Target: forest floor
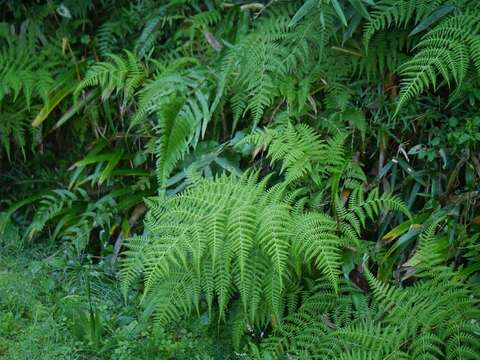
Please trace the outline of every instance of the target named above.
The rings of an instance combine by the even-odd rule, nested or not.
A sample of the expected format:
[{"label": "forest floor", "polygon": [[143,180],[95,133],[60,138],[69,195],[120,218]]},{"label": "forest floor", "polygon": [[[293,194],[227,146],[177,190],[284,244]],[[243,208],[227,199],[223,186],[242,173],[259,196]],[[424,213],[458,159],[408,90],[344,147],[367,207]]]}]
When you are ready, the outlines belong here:
[{"label": "forest floor", "polygon": [[39,246],[28,250],[22,249],[7,249],[0,253],[0,359],[5,360],[30,359],[47,360],[52,359],[86,359],[90,360],[111,359],[125,360],[134,359],[219,359],[237,358],[226,340],[222,338],[221,333],[214,334],[204,318],[200,317],[167,329],[153,329],[141,321],[142,315],[137,313],[136,306],[123,304],[116,282],[109,279],[100,270],[99,265],[88,268],[90,292],[90,302],[92,308],[87,307],[89,294],[85,294],[85,269],[74,269],[71,264],[66,264],[58,252],[45,246]]}]

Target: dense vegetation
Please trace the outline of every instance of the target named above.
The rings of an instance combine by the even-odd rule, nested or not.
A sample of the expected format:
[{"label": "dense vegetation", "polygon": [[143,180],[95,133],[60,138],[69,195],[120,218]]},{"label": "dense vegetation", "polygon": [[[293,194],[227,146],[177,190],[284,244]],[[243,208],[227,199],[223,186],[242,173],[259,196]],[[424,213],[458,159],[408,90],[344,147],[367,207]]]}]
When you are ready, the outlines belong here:
[{"label": "dense vegetation", "polygon": [[0,359],[479,359],[480,353],[480,2],[465,0],[313,0],[300,1],[92,0],[3,0],[0,15]]}]

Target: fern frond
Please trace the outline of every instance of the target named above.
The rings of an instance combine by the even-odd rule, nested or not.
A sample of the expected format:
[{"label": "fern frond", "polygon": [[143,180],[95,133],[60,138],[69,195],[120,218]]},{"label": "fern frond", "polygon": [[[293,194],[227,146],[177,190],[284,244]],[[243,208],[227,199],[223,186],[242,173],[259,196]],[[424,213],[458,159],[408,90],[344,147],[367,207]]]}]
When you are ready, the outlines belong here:
[{"label": "fern frond", "polygon": [[[286,289],[293,285],[293,264],[299,261],[313,262],[335,287],[340,273],[340,250],[343,243],[336,235],[337,228],[334,220],[323,214],[298,214],[293,212],[289,203],[283,199],[285,187],[279,186],[271,190],[266,190],[267,179],[257,183],[257,173],[250,173],[239,179],[223,176],[217,179],[203,179],[173,197],[161,197],[150,200],[149,211],[146,218],[146,227],[148,231],[148,243],[136,238],[127,242],[127,247],[132,248],[127,255],[127,264],[122,268],[126,286],[142,271],[145,284],[144,299],[148,300],[160,289],[164,289],[172,275],[184,271],[189,272],[192,279],[199,279],[195,294],[187,294],[188,303],[197,306],[199,293],[205,295],[209,309],[217,298],[220,318],[224,318],[226,310],[234,294],[238,294],[244,315],[253,323],[262,325],[274,318],[281,319],[286,302]],[[181,309],[188,310],[188,306],[181,304],[168,306],[172,314]],[[158,315],[161,319],[170,319],[170,314]]]},{"label": "fern frond", "polygon": [[157,158],[156,169],[158,185],[161,188],[165,186],[165,182],[178,161],[182,158],[188,148],[189,142],[195,125],[190,122],[188,118],[179,115],[181,108],[185,103],[178,101],[163,107],[158,113],[159,119],[159,124],[157,130],[158,137],[156,150]]},{"label": "fern frond", "polygon": [[125,297],[128,290],[138,278],[144,268],[145,255],[149,242],[148,237],[142,236],[136,236],[128,239],[125,243],[126,250],[124,252],[125,256],[121,263],[121,278],[120,287]]},{"label": "fern frond", "polygon": [[296,225],[295,245],[299,254],[302,255],[307,263],[313,260],[316,266],[325,274],[335,288],[337,288],[338,278],[340,271],[341,260],[340,251],[341,242],[336,233],[336,225],[335,221],[326,215],[316,214],[308,214],[301,217]]},{"label": "fern frond", "polygon": [[365,26],[364,31],[364,43],[366,48],[368,48],[371,39],[376,32],[387,29],[393,26],[400,28],[406,28],[409,23],[413,23],[415,25],[435,11],[441,5],[447,1],[445,0],[383,0],[375,4],[375,10],[371,13],[371,17]]},{"label": "fern frond", "polygon": [[400,74],[403,78],[401,82],[402,86],[397,111],[406,103],[420,94],[430,86],[437,89],[437,78],[440,74],[449,86],[461,84],[466,75],[471,62],[476,66],[477,53],[474,39],[478,37],[478,15],[468,14],[452,16],[442,22],[427,33],[416,47],[418,51],[412,59],[400,67]]},{"label": "fern frond", "polygon": [[[324,164],[329,157],[329,149],[315,132],[313,129],[304,124],[294,126],[289,123],[284,127],[272,129],[259,130],[245,138],[241,143],[253,143],[259,146],[266,147],[268,152],[267,155],[271,160],[272,164],[278,161],[282,160],[282,166],[281,171],[286,173],[286,181],[290,183],[307,176],[318,163]],[[333,157],[332,163],[336,161],[337,155]]]},{"label": "fern frond", "polygon": [[29,239],[31,239],[37,234],[42,231],[47,223],[59,215],[63,209],[71,206],[72,202],[78,199],[77,195],[67,190],[57,189],[43,196],[39,203],[40,206],[26,232]]},{"label": "fern frond", "polygon": [[119,91],[123,91],[123,99],[125,104],[129,100],[142,83],[145,77],[145,70],[140,62],[132,52],[125,50],[125,58],[111,53],[107,55],[108,61],[98,62],[91,66],[88,70],[83,80],[80,82],[75,91],[77,95],[85,88],[95,86],[99,86],[102,90],[102,99],[105,100],[114,92],[118,95]]},{"label": "fern frond", "polygon": [[279,283],[280,287],[283,287],[283,277],[287,266],[287,262],[289,255],[288,251],[290,247],[291,230],[288,226],[289,222],[289,210],[287,206],[275,204],[265,207],[259,215],[258,220],[260,224],[259,226],[262,231],[258,233],[258,240],[263,246],[265,251],[272,261]]},{"label": "fern frond", "polygon": [[[236,255],[234,261],[239,270],[239,290],[241,295],[248,295],[245,293],[246,281],[246,265],[250,256],[250,252],[254,244],[255,228],[255,207],[250,203],[243,204],[241,203],[235,205],[231,212],[231,217],[228,222],[227,229],[227,241],[232,244],[232,250]],[[245,300],[249,296],[242,296]]]},{"label": "fern frond", "polygon": [[[373,297],[359,293],[343,283],[339,283],[339,296],[321,282],[310,291],[302,300],[302,305],[295,311],[286,317],[281,327],[268,339],[263,343],[264,349],[283,357],[340,359],[373,359],[378,360],[392,357],[402,359],[475,358],[479,348],[476,322],[479,312],[478,303],[468,285],[452,281],[452,273],[448,281],[423,280],[417,285],[405,288],[381,283],[365,268],[367,278],[373,293]],[[437,271],[431,268],[432,273]]]}]

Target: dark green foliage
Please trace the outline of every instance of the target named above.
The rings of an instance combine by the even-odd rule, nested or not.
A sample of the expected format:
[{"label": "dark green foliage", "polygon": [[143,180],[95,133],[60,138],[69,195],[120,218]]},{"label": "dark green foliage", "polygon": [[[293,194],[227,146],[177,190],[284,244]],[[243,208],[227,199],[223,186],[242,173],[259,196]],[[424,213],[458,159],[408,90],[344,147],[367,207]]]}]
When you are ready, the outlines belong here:
[{"label": "dark green foliage", "polygon": [[41,348],[45,358],[112,359],[218,358],[285,359],[382,359],[394,358],[437,359],[478,358],[478,307],[480,206],[480,119],[478,111],[480,96],[480,8],[475,0],[378,0],[218,1],[176,0],[32,1],[4,0],[0,17],[0,254],[1,309],[0,358],[36,358]]}]

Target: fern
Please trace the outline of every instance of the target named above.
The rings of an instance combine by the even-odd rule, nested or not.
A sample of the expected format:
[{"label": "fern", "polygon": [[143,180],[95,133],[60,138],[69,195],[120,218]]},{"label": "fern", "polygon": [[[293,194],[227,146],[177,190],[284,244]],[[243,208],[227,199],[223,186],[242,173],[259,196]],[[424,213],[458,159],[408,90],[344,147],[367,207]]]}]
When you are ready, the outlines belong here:
[{"label": "fern", "polygon": [[49,88],[53,85],[54,81],[47,67],[42,66],[42,57],[36,54],[34,33],[28,33],[23,36],[12,34],[8,31],[6,23],[0,23],[0,41],[6,42],[6,46],[0,47],[0,102],[7,95],[11,97],[14,102],[22,91],[23,93],[27,107],[29,109],[32,97],[40,97],[45,103]]},{"label": "fern", "polygon": [[108,21],[100,25],[98,29],[95,37],[98,48],[101,55],[107,56],[117,50],[116,41],[117,41],[116,37],[120,35],[121,23],[118,21],[114,20],[112,21]]},{"label": "fern", "polygon": [[[281,319],[292,295],[299,266],[305,264],[319,270],[326,278],[332,289],[338,290],[342,250],[346,242],[336,220],[326,214],[305,211],[295,205],[296,193],[287,192],[288,183],[279,184],[266,190],[268,177],[257,185],[255,173],[238,178],[224,176],[214,179],[197,180],[186,190],[172,197],[161,196],[150,201],[150,210],[146,219],[147,238],[132,238],[127,245],[128,253],[122,268],[123,291],[143,272],[145,301],[157,303],[155,318],[162,324],[175,319],[182,314],[186,316],[200,306],[199,299],[205,298],[210,312],[216,302],[220,318],[224,318],[228,308],[234,306],[237,296],[243,316],[252,324],[264,327],[273,317],[277,321]],[[375,192],[364,201],[357,201],[348,209],[355,218],[363,210],[367,216],[374,217],[382,209],[402,210],[403,206],[397,198],[386,195],[381,197]],[[182,292],[182,298],[170,295],[178,290]],[[342,214],[341,222],[350,218]]]},{"label": "fern", "polygon": [[9,28],[7,23],[0,23],[0,106],[2,110],[2,117],[0,123],[0,144],[5,150],[9,159],[11,158],[11,144],[15,144],[21,151],[25,158],[25,148],[27,141],[26,133],[29,128],[30,117],[29,113],[32,108],[32,100],[47,103],[49,92],[55,83],[51,68],[52,63],[45,60],[45,55],[42,48],[38,47],[35,30],[27,28],[20,34],[16,34],[13,26]]},{"label": "fern", "polygon": [[204,135],[213,113],[218,104],[218,100],[210,101],[210,78],[208,72],[198,67],[184,68],[192,63],[192,59],[186,58],[181,58],[164,68],[161,63],[157,63],[158,73],[153,80],[149,80],[139,93],[138,109],[132,119],[131,126],[137,125],[149,115],[156,114],[158,121],[157,127],[159,136],[157,144],[157,176],[159,184],[162,188],[167,178],[179,159],[183,157],[188,150],[190,145],[195,145]]},{"label": "fern", "polygon": [[[358,246],[361,233],[366,226],[366,219],[375,220],[383,210],[399,211],[408,215],[409,211],[400,198],[388,193],[380,195],[378,189],[369,192],[366,199],[363,186],[366,182],[365,174],[358,165],[348,160],[345,152],[344,143],[346,136],[341,133],[325,142],[321,140],[319,136],[315,131],[305,124],[293,125],[287,123],[285,127],[280,126],[274,129],[267,129],[258,131],[246,137],[241,143],[251,143],[267,148],[267,157],[271,159],[271,163],[282,161],[280,173],[285,173],[285,184],[290,184],[310,176],[315,185],[321,188],[329,187],[335,217],[342,237],[348,246]],[[317,249],[324,248],[307,242],[307,246]],[[347,206],[343,205],[344,199],[339,198],[342,192],[342,198],[347,194]],[[330,273],[332,278],[339,274]]]},{"label": "fern", "polygon": [[183,16],[179,14],[169,15],[161,15],[155,14],[148,18],[144,25],[141,33],[135,43],[135,50],[140,58],[144,58],[148,55],[153,51],[157,41],[162,32],[166,30],[166,28],[170,27],[177,21],[183,19]]},{"label": "fern", "polygon": [[241,74],[233,80],[231,86],[233,92],[237,93],[234,98],[234,128],[238,121],[247,111],[251,111],[254,128],[259,123],[266,108],[273,103],[273,99],[276,94],[275,89],[275,77],[282,76],[286,69],[281,59],[287,55],[278,44],[270,42],[260,34],[256,34],[253,36],[247,37],[231,51],[225,60],[225,67],[224,71],[227,78],[236,73]]},{"label": "fern", "polygon": [[437,78],[440,74],[449,86],[460,85],[467,74],[472,63],[478,72],[478,60],[479,56],[477,43],[478,33],[478,15],[468,13],[452,16],[442,22],[427,33],[416,47],[417,52],[413,58],[400,67],[400,74],[403,78],[401,91],[397,110],[406,103],[420,94],[430,86],[437,88]]},{"label": "fern", "polygon": [[[341,227],[347,238],[354,239],[357,237],[352,235],[356,233],[358,237],[361,233],[361,229],[366,228],[366,219],[374,220],[379,216],[381,211],[386,210],[399,211],[410,216],[409,210],[402,200],[397,196],[387,193],[380,195],[378,189],[374,189],[368,193],[367,198],[365,198],[364,190],[360,187],[356,187],[351,192],[348,199],[348,205],[344,206],[342,202],[338,197],[336,200],[336,212],[340,220],[342,220]],[[359,243],[356,239],[354,243]]]},{"label": "fern", "polygon": [[77,195],[67,190],[53,190],[51,194],[44,195],[39,204],[40,206],[26,232],[27,236],[31,239],[35,235],[43,230],[47,222],[58,216],[64,208],[70,207],[74,201],[78,199]]},{"label": "fern", "polygon": [[375,4],[375,10],[371,13],[371,17],[364,28],[364,32],[363,39],[365,47],[368,48],[372,37],[378,31],[386,30],[391,27],[401,28],[405,28],[412,23],[417,24],[423,19],[431,14],[440,6],[447,1],[445,0],[429,0],[425,1],[421,0],[383,0]]},{"label": "fern", "polygon": [[182,158],[188,147],[195,125],[190,122],[188,117],[179,116],[183,102],[180,101],[167,105],[158,112],[159,119],[157,147],[156,151],[157,157],[156,169],[158,185],[163,188],[166,184],[166,180],[173,169],[177,161]]},{"label": "fern", "polygon": [[121,90],[122,92],[124,104],[126,104],[143,82],[146,75],[146,72],[142,65],[133,53],[125,50],[125,58],[112,54],[107,55],[109,61],[95,63],[94,65],[89,68],[84,78],[79,84],[75,90],[76,94],[80,93],[84,88],[95,86],[99,86],[102,90],[102,99],[107,100],[114,91],[118,95]]},{"label": "fern", "polygon": [[[415,36],[413,40],[415,53],[413,57],[399,64],[398,73],[402,77],[400,94],[397,109],[397,114],[400,108],[430,87],[437,89],[439,85],[438,77],[441,76],[448,87],[461,86],[471,67],[478,73],[478,11],[472,3],[460,1],[453,5],[443,0],[420,1],[416,0],[404,0],[398,1],[384,0],[376,5],[371,17],[365,26],[363,40],[367,54],[364,63],[371,64],[372,55],[368,54],[368,50],[375,50],[376,46],[372,47],[371,40],[377,32],[386,30],[392,27],[405,29],[417,25],[410,34],[410,38],[417,33],[427,30],[418,43]],[[395,60],[392,54],[386,60],[382,59],[380,65],[382,69],[384,64]],[[427,29],[437,22],[433,28]]]},{"label": "fern", "polygon": [[192,38],[197,30],[203,30],[218,23],[221,19],[221,13],[217,10],[211,10],[209,11],[205,11],[194,15],[187,20],[191,23],[189,30],[190,32],[190,37]]},{"label": "fern", "polygon": [[[148,208],[143,235],[127,238],[121,260],[121,288],[126,300],[137,301],[136,290],[141,290],[145,318],[151,314],[159,326],[193,315],[228,322],[236,351],[252,349],[254,359],[434,359],[479,358],[479,293],[465,277],[477,271],[477,237],[473,236],[464,252],[453,248],[478,224],[475,203],[478,167],[476,134],[442,134],[445,128],[452,129],[460,116],[467,116],[466,130],[478,129],[475,108],[480,68],[479,3],[465,0],[330,0],[233,2],[188,0],[119,2],[57,1],[24,6],[17,0],[8,0],[0,23],[0,170],[5,189],[0,208],[18,196],[17,188],[30,197],[45,182],[63,183],[62,168],[86,148],[93,147],[85,159],[75,163],[69,189],[48,190],[38,203],[36,195],[13,205],[4,218],[21,229],[32,213],[31,223],[26,226],[26,238],[60,240],[66,257],[90,261],[85,251],[106,252],[115,234],[115,259],[125,233],[136,230],[137,212],[126,214],[131,204],[159,189],[156,197],[145,199]],[[387,243],[405,231],[388,251],[374,239],[390,225],[422,207],[448,207],[448,237],[435,235],[439,219],[425,229],[417,242],[413,236],[426,215],[421,214],[390,231]],[[392,104],[400,109],[428,90],[454,90],[448,105],[463,96],[467,99],[444,113],[437,112],[445,93],[412,106],[415,112],[403,118],[403,127],[391,116]],[[412,164],[428,164],[426,170],[415,175],[404,162],[388,161],[396,149]],[[223,170],[240,173],[253,164],[260,166],[257,174],[249,170],[241,177],[219,175]],[[102,280],[92,281],[92,297],[102,302]],[[400,188],[409,199],[408,206],[397,196],[380,188]],[[31,113],[40,109],[42,126],[32,130]],[[18,163],[20,151],[26,160],[25,148],[31,147],[35,162]],[[90,348],[85,353],[103,352],[108,359],[112,346],[102,346],[100,350]],[[118,336],[137,334],[133,321]],[[456,168],[454,149],[466,148]],[[361,131],[361,138],[347,135],[345,127]],[[453,176],[431,177],[441,167]],[[17,214],[18,206],[28,207],[27,215]],[[402,88],[397,105],[393,103],[399,84]],[[370,151],[373,143],[380,143],[381,151]],[[72,280],[67,287],[76,288],[83,283]],[[105,263],[101,260],[90,265],[96,270]],[[387,211],[399,212],[398,216],[385,216]],[[454,139],[453,148],[442,142]],[[404,151],[406,143],[417,146]],[[432,137],[423,142],[426,130]]]},{"label": "fern", "polygon": [[388,74],[397,74],[400,65],[410,60],[409,52],[415,43],[412,37],[408,37],[408,32],[399,30],[394,32],[378,32],[368,41],[368,47],[363,50],[361,59],[357,62],[354,62],[354,66],[359,73],[366,75],[368,80],[375,81],[379,76],[383,78]]},{"label": "fern", "polygon": [[445,358],[449,359],[460,358],[476,359],[479,350],[478,333],[478,300],[469,286],[458,280],[457,276],[453,270],[439,263],[440,253],[434,238],[435,223],[422,235],[421,246],[415,256],[423,259],[422,263],[414,262],[421,267],[421,277],[413,286],[402,288],[381,283],[366,269],[366,274],[373,296],[362,294],[344,283],[340,283],[340,296],[332,295],[332,289],[320,282],[306,295],[298,309],[286,317],[283,324],[274,335],[263,343],[264,351],[302,358],[361,359],[408,358],[431,359]]},{"label": "fern", "polygon": [[[107,229],[111,229],[111,221],[115,217],[117,204],[114,197],[110,195],[106,195],[95,201],[88,194],[84,189],[79,188],[74,191],[63,189],[56,189],[49,191],[46,195],[42,196],[38,204],[38,208],[33,217],[30,224],[26,230],[25,235],[30,241],[47,229],[51,231],[50,235],[52,240],[59,238],[69,245],[73,245],[78,254],[82,252],[90,241],[91,234],[96,228]],[[46,226],[52,224],[55,219],[55,226]]]},{"label": "fern", "polygon": [[267,148],[267,155],[271,160],[272,164],[279,161],[283,162],[280,172],[285,173],[285,179],[287,183],[294,182],[307,176],[313,177],[313,181],[319,185],[322,181],[322,175],[329,175],[336,172],[341,172],[346,162],[344,154],[343,143],[345,137],[343,134],[331,139],[327,142],[321,140],[319,135],[310,127],[304,124],[293,125],[289,123],[285,126],[280,126],[274,129],[259,130],[245,138],[241,143],[250,143]]},{"label": "fern", "polygon": [[[302,109],[306,102],[310,84],[318,80],[317,73],[312,71],[325,57],[326,53],[325,48],[332,36],[331,30],[328,26],[332,18],[329,10],[325,11],[324,16],[325,21],[324,25],[319,24],[315,16],[309,17],[309,21],[303,22],[294,27],[289,25],[292,12],[292,8],[285,6],[278,9],[278,14],[262,17],[254,31],[241,39],[222,59],[223,73],[226,83],[225,90],[227,94],[232,94],[231,102],[233,113],[233,129],[237,127],[238,122],[248,114],[251,114],[251,124],[254,129],[262,120],[267,109],[279,100],[286,99],[293,110],[297,108]],[[294,86],[301,82],[303,86]]]},{"label": "fern", "polygon": [[338,245],[341,243],[341,239],[337,236],[335,220],[325,215],[319,214],[307,214],[300,218],[295,226],[296,232],[295,238],[297,239],[295,252],[301,255],[304,263],[309,263],[313,260],[316,266],[323,271],[336,290],[338,276],[340,273],[339,265],[341,261],[341,250]]},{"label": "fern", "polygon": [[[199,283],[201,293],[205,294],[210,307],[215,296],[218,300],[220,316],[224,315],[234,293],[238,292],[244,314],[253,322],[269,321],[259,315],[260,309],[278,317],[282,314],[283,295],[293,275],[290,261],[296,253],[292,253],[292,243],[297,241],[300,247],[296,252],[309,259],[315,256],[320,269],[327,271],[332,282],[336,282],[340,262],[337,256],[341,242],[333,236],[326,237],[335,231],[335,222],[331,221],[323,224],[324,233],[316,232],[315,223],[295,217],[289,204],[263,190],[265,184],[255,184],[255,175],[240,178],[222,177],[216,180],[206,180],[172,198],[158,199],[153,203],[146,222],[150,235],[150,245],[139,250],[144,254],[129,253],[130,257],[144,259],[143,264],[129,262],[123,269],[128,284],[133,278],[131,274],[136,274],[143,269],[145,281],[145,297],[153,296],[158,286],[163,286],[173,273],[190,272]],[[315,244],[329,244],[324,252],[312,255],[300,245],[304,236]],[[188,302],[200,298],[196,290],[187,296]],[[175,308],[190,309],[188,303],[178,303]],[[302,225],[303,233],[295,235],[293,229]],[[163,313],[158,318],[171,320],[175,318]]]},{"label": "fern", "polygon": [[24,149],[26,144],[26,130],[30,126],[28,119],[25,115],[25,109],[20,109],[19,111],[10,113],[11,112],[3,112],[0,124],[0,143],[4,148],[6,153],[9,160],[11,160],[11,144],[13,143],[18,146],[21,150],[25,158],[25,153]]}]

